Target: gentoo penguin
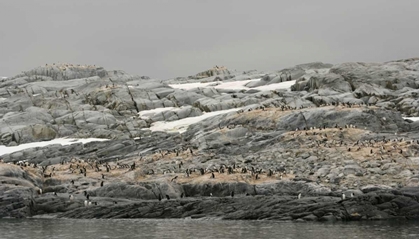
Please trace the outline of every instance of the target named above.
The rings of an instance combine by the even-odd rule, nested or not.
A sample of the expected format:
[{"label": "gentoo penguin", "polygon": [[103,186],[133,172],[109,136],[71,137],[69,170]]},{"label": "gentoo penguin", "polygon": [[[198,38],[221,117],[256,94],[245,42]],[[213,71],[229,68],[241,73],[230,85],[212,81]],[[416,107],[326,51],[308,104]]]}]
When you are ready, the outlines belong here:
[{"label": "gentoo penguin", "polygon": [[54,196],[58,196],[56,192],[53,193]]},{"label": "gentoo penguin", "polygon": [[167,194],[166,196],[167,200],[170,200],[170,198]]},{"label": "gentoo penguin", "polygon": [[180,197],[183,198],[184,197],[184,193],[182,193]]},{"label": "gentoo penguin", "polygon": [[345,193],[342,193],[342,197],[341,197],[343,201],[346,197],[345,194]]},{"label": "gentoo penguin", "polygon": [[104,174],[102,174],[102,179],[104,179]]},{"label": "gentoo penguin", "polygon": [[71,180],[71,184],[74,185],[74,180]]},{"label": "gentoo penguin", "polygon": [[214,179],[215,177],[214,173],[212,171],[211,176],[211,178]]},{"label": "gentoo penguin", "polygon": [[350,195],[350,197],[354,197],[354,193],[352,192]]},{"label": "gentoo penguin", "polygon": [[92,202],[90,200],[88,203],[88,206],[91,206],[92,204]]},{"label": "gentoo penguin", "polygon": [[69,194],[69,198],[72,202],[74,200],[74,196],[71,194],[70,196]]},{"label": "gentoo penguin", "polygon": [[231,191],[231,196],[233,199],[234,195],[234,191]]},{"label": "gentoo penguin", "polygon": [[42,189],[39,189],[38,192],[41,196],[42,193]]},{"label": "gentoo penguin", "polygon": [[103,187],[104,183],[104,181],[101,181],[101,182],[100,186]]},{"label": "gentoo penguin", "polygon": [[159,194],[158,199],[160,202],[162,199],[162,198],[161,194]]},{"label": "gentoo penguin", "polygon": [[171,183],[172,182],[178,178],[178,176],[175,176],[175,177],[171,179]]},{"label": "gentoo penguin", "polygon": [[86,196],[87,201],[88,200],[89,200],[90,195],[88,193]]},{"label": "gentoo penguin", "polygon": [[210,195],[211,198],[213,196],[211,192]]},{"label": "gentoo penguin", "polygon": [[88,202],[90,201],[86,200],[85,199],[84,204],[86,208],[88,206]]},{"label": "gentoo penguin", "polygon": [[301,193],[299,193],[297,197],[297,199],[301,199]]}]

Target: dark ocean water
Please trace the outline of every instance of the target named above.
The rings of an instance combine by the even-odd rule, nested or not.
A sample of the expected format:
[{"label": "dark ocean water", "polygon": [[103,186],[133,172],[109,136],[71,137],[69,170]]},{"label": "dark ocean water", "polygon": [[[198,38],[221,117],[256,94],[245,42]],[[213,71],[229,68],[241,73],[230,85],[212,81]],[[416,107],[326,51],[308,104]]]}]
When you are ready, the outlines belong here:
[{"label": "dark ocean water", "polygon": [[28,238],[51,238],[74,239],[81,238],[85,239],[104,238],[180,238],[185,239],[190,238],[245,239],[266,238],[319,238],[326,239],[349,238],[419,238],[419,221],[375,221],[353,222],[320,223],[316,222],[298,222],[260,221],[235,221],[184,219],[64,219],[0,219],[0,238],[11,238],[15,239]]}]

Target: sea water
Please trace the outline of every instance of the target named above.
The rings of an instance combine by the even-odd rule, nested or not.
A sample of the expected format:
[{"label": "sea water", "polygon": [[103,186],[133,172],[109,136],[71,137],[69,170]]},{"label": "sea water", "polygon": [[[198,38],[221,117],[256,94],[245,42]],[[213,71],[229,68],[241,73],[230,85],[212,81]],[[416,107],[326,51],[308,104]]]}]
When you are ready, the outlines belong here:
[{"label": "sea water", "polygon": [[0,238],[4,239],[11,238],[15,239],[28,238],[36,239],[41,238],[68,238],[74,239],[81,238],[85,239],[106,238],[179,238],[185,239],[194,238],[240,239],[273,238],[318,238],[327,239],[350,238],[384,238],[388,239],[395,238],[419,238],[419,226],[418,221],[371,221],[349,222],[309,222],[255,221],[234,221],[199,219],[41,219],[0,219]]}]

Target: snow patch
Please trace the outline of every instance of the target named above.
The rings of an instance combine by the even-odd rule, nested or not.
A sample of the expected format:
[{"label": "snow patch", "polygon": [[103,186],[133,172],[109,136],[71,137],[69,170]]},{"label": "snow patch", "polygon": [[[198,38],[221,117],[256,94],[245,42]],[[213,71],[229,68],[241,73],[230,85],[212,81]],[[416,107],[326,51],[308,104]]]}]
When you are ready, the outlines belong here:
[{"label": "snow patch", "polygon": [[291,86],[295,84],[296,81],[289,81],[283,82],[267,85],[251,88],[244,86],[250,82],[260,81],[260,79],[253,79],[251,80],[236,81],[226,82],[220,82],[198,83],[175,84],[168,85],[173,88],[188,90],[196,88],[207,88],[211,87],[217,89],[240,90],[247,90],[254,89],[262,91],[281,89],[290,89]]},{"label": "snow patch", "polygon": [[253,88],[254,89],[256,89],[262,91],[274,90],[281,89],[289,89],[290,91],[290,87],[296,83],[296,80],[292,80],[294,81],[288,81],[279,83],[275,83],[273,84],[261,86]]},{"label": "snow patch", "polygon": [[407,119],[411,120],[415,122],[415,121],[419,121],[419,117],[403,117],[403,119]]},{"label": "snow patch", "polygon": [[242,109],[243,108],[234,108],[232,109],[224,110],[205,113],[203,115],[194,117],[190,117],[174,121],[167,122],[163,121],[159,121],[152,124],[150,128],[151,131],[160,131],[173,132],[177,132],[182,133],[186,131],[189,125],[193,124],[210,117],[235,111]]},{"label": "snow patch", "polygon": [[214,83],[215,82],[212,82],[208,83],[193,83],[177,84],[169,84],[170,87],[177,89],[181,89],[188,90],[201,87],[201,88],[206,87],[209,85]]},{"label": "snow patch", "polygon": [[147,118],[147,119],[158,113],[160,113],[166,111],[175,109],[175,107],[164,107],[162,108],[157,108],[149,110],[145,110],[141,111],[138,113],[139,117],[143,118]]},{"label": "snow patch", "polygon": [[58,138],[50,141],[35,142],[31,143],[23,144],[17,146],[13,146],[9,147],[2,145],[0,147],[0,156],[5,154],[9,154],[18,151],[30,148],[41,147],[47,146],[53,144],[69,145],[71,144],[78,143],[82,143],[84,144],[89,142],[98,141],[105,141],[109,139],[93,138],[84,138],[80,139],[68,138]]}]

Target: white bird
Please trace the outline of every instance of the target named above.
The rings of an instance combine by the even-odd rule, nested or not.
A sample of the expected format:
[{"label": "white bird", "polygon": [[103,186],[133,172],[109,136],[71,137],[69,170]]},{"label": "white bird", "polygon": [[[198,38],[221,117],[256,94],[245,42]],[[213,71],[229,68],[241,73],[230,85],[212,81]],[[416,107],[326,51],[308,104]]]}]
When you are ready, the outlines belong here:
[{"label": "white bird", "polygon": [[85,200],[84,203],[85,207],[89,206],[88,205],[88,200]]},{"label": "white bird", "polygon": [[342,200],[344,200],[346,198],[345,193],[342,193]]},{"label": "white bird", "polygon": [[301,193],[299,193],[297,199],[300,199],[301,197]]}]

